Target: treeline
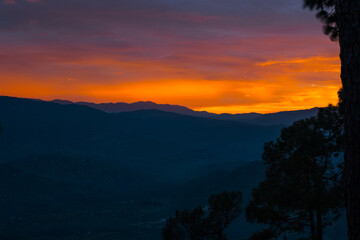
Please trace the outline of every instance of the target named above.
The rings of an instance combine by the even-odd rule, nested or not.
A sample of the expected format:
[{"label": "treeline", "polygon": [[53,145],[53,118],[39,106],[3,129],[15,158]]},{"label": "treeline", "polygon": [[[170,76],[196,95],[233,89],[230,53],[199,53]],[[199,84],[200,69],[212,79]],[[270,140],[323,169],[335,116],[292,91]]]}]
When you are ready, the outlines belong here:
[{"label": "treeline", "polygon": [[[343,121],[342,93],[340,89],[338,106],[330,106],[320,109],[316,117],[301,120],[288,127],[282,129],[280,136],[277,140],[266,143],[262,157],[266,170],[266,178],[252,192],[252,197],[245,209],[245,214],[247,221],[267,226],[251,235],[250,240],[267,240],[280,238],[285,239],[289,236],[293,239],[303,239],[320,240],[324,239],[324,229],[338,219],[342,214],[344,207],[343,160]],[[199,207],[191,211],[187,210],[176,212],[175,216],[168,219],[162,233],[164,240],[226,240],[225,230],[235,218],[239,216],[242,210],[241,201],[241,192],[223,192],[223,193],[211,196],[207,206]],[[309,237],[296,237],[301,235]]]}]

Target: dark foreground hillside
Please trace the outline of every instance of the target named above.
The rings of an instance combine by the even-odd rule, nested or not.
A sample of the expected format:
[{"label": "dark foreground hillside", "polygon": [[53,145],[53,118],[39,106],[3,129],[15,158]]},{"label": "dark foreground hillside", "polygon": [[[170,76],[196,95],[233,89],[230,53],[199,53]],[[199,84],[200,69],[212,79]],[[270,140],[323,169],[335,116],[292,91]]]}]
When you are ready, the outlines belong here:
[{"label": "dark foreground hillside", "polygon": [[[164,225],[165,219],[173,214],[176,209],[189,209],[205,204],[208,197],[212,194],[224,191],[239,190],[243,193],[245,203],[249,200],[251,189],[257,185],[264,176],[264,166],[259,162],[252,162],[244,165],[232,171],[220,171],[179,184],[161,184],[151,187],[152,182],[140,184],[136,187],[137,195],[129,196],[123,196],[123,186],[134,184],[132,177],[118,169],[113,169],[92,165],[90,160],[79,163],[67,158],[46,156],[41,158],[29,159],[25,162],[0,163],[0,234],[0,239],[26,239],[30,240],[47,239],[82,239],[86,240],[99,239],[123,239],[127,240],[142,239],[161,239],[161,229]],[[230,239],[247,239],[259,226],[247,223],[242,215],[227,231]],[[326,232],[328,239],[344,239],[344,219]]]},{"label": "dark foreground hillside", "polygon": [[[74,105],[64,105],[48,102],[5,97],[0,97],[0,120],[3,130],[0,134],[0,239],[24,239],[32,240],[47,239],[82,240],[105,239],[109,240],[116,239],[162,239],[160,234],[166,218],[173,214],[176,209],[192,208],[205,203],[210,195],[227,190],[240,190],[244,195],[244,202],[248,201],[251,191],[264,177],[264,166],[259,162],[264,142],[275,139],[279,133],[281,126],[259,126],[237,122],[200,118],[153,110],[148,110],[110,114],[84,106]],[[246,223],[242,215],[229,229],[230,239],[243,239],[250,235],[257,227]],[[332,233],[339,233],[335,227]]]},{"label": "dark foreground hillside", "polygon": [[172,215],[175,210],[192,207],[205,203],[209,195],[225,190],[242,190],[247,197],[251,189],[263,177],[263,166],[258,163],[249,163],[238,169],[231,172],[222,171],[181,184],[164,184],[151,187],[149,182],[137,183],[137,195],[127,196],[122,195],[127,184],[134,184],[131,176],[119,170],[95,166],[90,161],[79,163],[75,162],[71,159],[47,156],[42,158],[28,159],[24,162],[0,163],[0,193],[2,197],[0,201],[0,235],[1,239],[57,239],[160,239],[160,232],[166,218]]},{"label": "dark foreground hillside", "polygon": [[220,168],[232,167],[240,162],[260,160],[263,143],[273,139],[278,136],[281,126],[264,127],[231,121],[225,121],[193,117],[154,110],[147,110],[110,114],[84,106],[74,105],[61,105],[56,103],[4,97],[0,97],[0,121],[4,129],[0,137],[0,155],[1,161],[16,160],[29,155],[58,154],[64,154],[76,157],[88,157],[99,161],[103,163],[146,173],[155,177],[170,180],[179,181],[192,178],[196,176],[209,173]]}]

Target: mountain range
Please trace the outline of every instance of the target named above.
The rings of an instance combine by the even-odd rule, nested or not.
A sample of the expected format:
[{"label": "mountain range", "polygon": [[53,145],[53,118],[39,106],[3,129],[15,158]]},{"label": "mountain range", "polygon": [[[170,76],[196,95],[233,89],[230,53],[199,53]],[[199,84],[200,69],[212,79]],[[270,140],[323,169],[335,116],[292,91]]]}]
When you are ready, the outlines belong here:
[{"label": "mountain range", "polygon": [[67,154],[72,156],[87,157],[94,159],[100,159],[104,162],[138,171],[144,171],[157,177],[163,177],[166,181],[170,178],[176,181],[208,173],[215,169],[224,168],[243,162],[260,160],[263,144],[276,138],[280,132],[281,126],[263,126],[245,123],[240,121],[228,121],[191,116],[157,110],[139,110],[130,112],[108,113],[86,106],[75,104],[64,105],[50,102],[8,97],[0,97],[0,120],[3,130],[0,136],[0,159],[14,160],[35,154],[35,155],[52,153]]},{"label": "mountain range", "polygon": [[[244,206],[250,197],[251,191],[264,177],[264,167],[260,160],[264,143],[277,138],[283,126],[289,124],[290,120],[297,120],[312,114],[316,109],[302,111],[271,114],[255,114],[235,120],[221,120],[214,117],[194,116],[174,112],[176,108],[167,104],[167,111],[156,109],[162,106],[151,104],[155,109],[137,109],[111,112],[95,108],[93,104],[88,105],[69,102],[50,102],[30,99],[7,97],[0,97],[0,121],[2,128],[0,135],[0,239],[17,239],[36,240],[40,239],[69,240],[79,239],[90,240],[99,239],[150,240],[161,239],[161,229],[164,225],[165,219],[174,214],[176,209],[192,208],[205,204],[210,195],[226,190],[240,190],[244,195]],[[258,226],[246,222],[243,216],[229,230],[229,237],[246,239]],[[343,233],[340,226],[332,230],[335,237],[328,239],[341,239]]]},{"label": "mountain range", "polygon": [[191,116],[223,120],[230,120],[239,121],[261,125],[291,125],[294,121],[314,116],[318,113],[318,108],[314,108],[305,110],[287,111],[265,114],[256,113],[230,114],[226,113],[220,114],[211,113],[204,111],[195,111],[189,108],[183,106],[166,104],[158,104],[148,101],[142,101],[131,103],[118,102],[116,103],[101,103],[79,102],[74,102],[66,100],[61,100],[57,99],[52,102],[66,105],[70,104],[74,104],[87,106],[109,113],[115,113],[126,112],[149,109],[175,113]]}]

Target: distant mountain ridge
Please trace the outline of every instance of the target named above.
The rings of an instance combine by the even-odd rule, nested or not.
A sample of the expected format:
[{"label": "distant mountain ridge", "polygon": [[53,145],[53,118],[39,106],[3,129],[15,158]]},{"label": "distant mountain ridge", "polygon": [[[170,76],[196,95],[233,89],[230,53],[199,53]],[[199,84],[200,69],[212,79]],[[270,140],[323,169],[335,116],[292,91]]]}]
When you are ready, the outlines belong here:
[{"label": "distant mountain ridge", "polygon": [[214,117],[218,114],[209,113],[204,111],[198,112],[200,111],[195,111],[186,107],[178,105],[163,104],[159,104],[149,101],[142,101],[131,103],[118,102],[116,103],[101,103],[79,102],[74,102],[66,100],[55,99],[55,100],[51,101],[60,104],[73,104],[84,105],[90,107],[109,113],[114,113],[127,112],[141,110],[159,110],[167,112],[172,112],[180,114],[201,117]]},{"label": "distant mountain ridge", "polygon": [[276,138],[280,132],[281,126],[262,126],[244,123],[239,121],[228,121],[192,116],[157,110],[142,110],[114,113],[108,113],[90,107],[77,104],[61,104],[30,99],[6,97],[0,97],[0,120],[3,130],[0,136],[0,159],[14,160],[31,155],[48,154],[56,152],[66,155],[96,159],[128,169],[140,170],[147,173],[152,166],[152,175],[158,176],[162,179],[183,180],[195,175],[206,174],[211,171],[235,162],[260,160],[263,143]]},{"label": "distant mountain ridge", "polygon": [[[49,102],[36,99],[13,98],[0,96],[0,121],[2,128],[0,138],[0,239],[24,239],[29,240],[50,239],[54,240],[95,239],[150,240],[161,239],[161,229],[164,225],[166,218],[172,216],[176,209],[189,209],[205,204],[210,195],[224,191],[238,190],[243,193],[244,207],[250,197],[252,189],[263,179],[265,172],[264,166],[260,161],[264,143],[276,139],[279,135],[283,125],[261,126],[253,123],[262,121],[268,124],[276,122],[283,124],[290,119],[299,118],[313,113],[309,110],[260,115],[255,119],[247,120],[223,120],[191,116],[162,110],[146,109],[112,113],[68,101]],[[259,227],[246,222],[243,215],[228,230],[229,239],[246,239]],[[329,240],[344,240],[345,219],[337,226],[332,227],[326,235]]]},{"label": "distant mountain ridge", "polygon": [[275,113],[263,114],[253,112],[249,113],[235,114],[230,114],[226,113],[220,114],[211,113],[204,111],[195,111],[184,106],[167,104],[159,104],[149,101],[142,101],[131,103],[118,102],[116,103],[101,103],[79,102],[74,102],[66,100],[55,99],[52,102],[65,105],[70,104],[84,105],[89,107],[109,113],[113,113],[128,112],[142,110],[157,110],[191,116],[209,118],[221,120],[231,120],[244,122],[259,125],[291,125],[294,121],[315,116],[318,111],[317,107],[305,110],[285,111]]}]

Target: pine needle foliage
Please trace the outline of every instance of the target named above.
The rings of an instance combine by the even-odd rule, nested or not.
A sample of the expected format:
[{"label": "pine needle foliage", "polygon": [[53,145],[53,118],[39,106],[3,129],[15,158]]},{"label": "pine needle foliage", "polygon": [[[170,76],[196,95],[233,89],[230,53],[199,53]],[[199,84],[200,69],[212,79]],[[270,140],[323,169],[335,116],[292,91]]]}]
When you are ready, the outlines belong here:
[{"label": "pine needle foliage", "polygon": [[316,11],[316,18],[320,20],[323,24],[323,33],[329,36],[332,41],[337,41],[339,36],[339,31],[337,23],[337,15],[335,9],[335,0],[304,0],[303,3],[303,7],[312,11]]}]

